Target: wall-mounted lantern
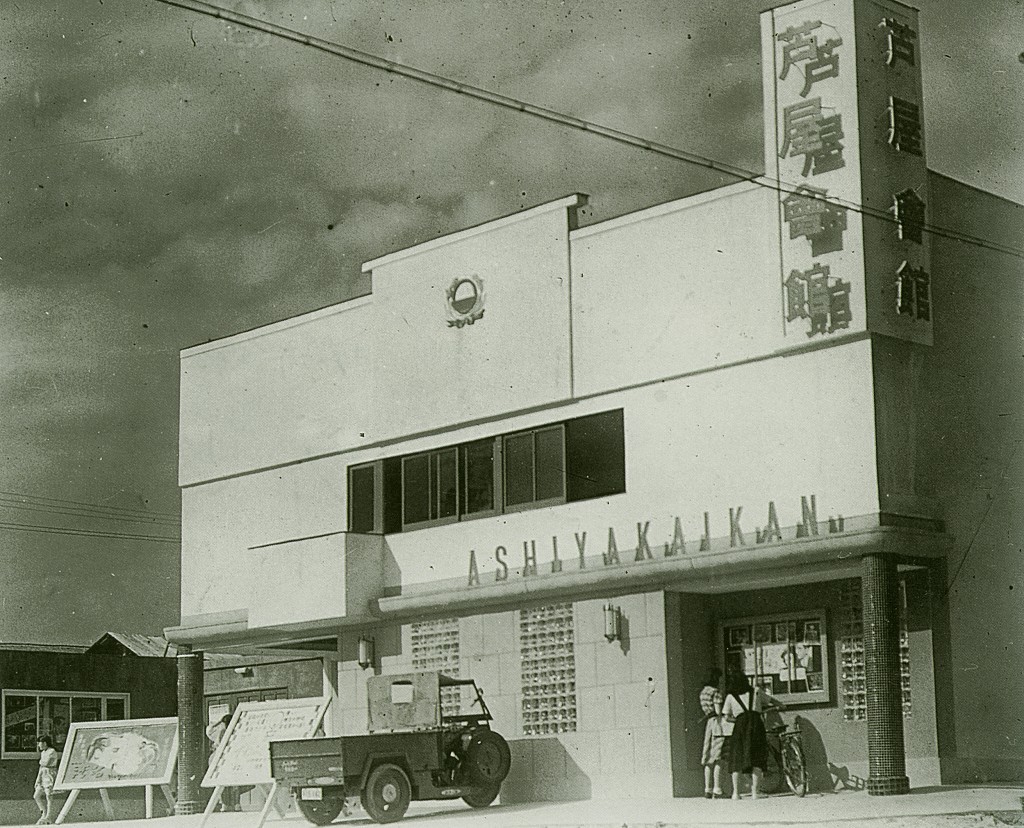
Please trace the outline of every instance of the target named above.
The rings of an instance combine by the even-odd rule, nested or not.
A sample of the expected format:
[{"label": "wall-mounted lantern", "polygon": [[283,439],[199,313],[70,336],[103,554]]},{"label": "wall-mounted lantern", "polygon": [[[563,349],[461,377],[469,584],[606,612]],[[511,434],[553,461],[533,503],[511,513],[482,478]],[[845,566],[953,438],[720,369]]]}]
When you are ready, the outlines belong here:
[{"label": "wall-mounted lantern", "polygon": [[621,629],[621,612],[619,608],[610,603],[604,605],[604,636],[610,642],[620,639]]},{"label": "wall-mounted lantern", "polygon": [[250,666],[240,666],[235,668],[234,667],[234,672],[238,675],[243,678],[252,678],[254,675],[254,669]]},{"label": "wall-mounted lantern", "polygon": [[358,651],[357,662],[361,668],[366,669],[370,667],[374,664],[375,656],[375,646],[374,639],[361,634],[358,641]]}]

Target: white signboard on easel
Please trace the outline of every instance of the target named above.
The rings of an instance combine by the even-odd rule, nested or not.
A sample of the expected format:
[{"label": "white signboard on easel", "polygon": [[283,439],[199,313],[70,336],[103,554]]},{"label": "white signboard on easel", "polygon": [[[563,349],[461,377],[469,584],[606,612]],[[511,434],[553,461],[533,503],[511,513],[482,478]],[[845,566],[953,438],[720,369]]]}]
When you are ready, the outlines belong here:
[{"label": "white signboard on easel", "polygon": [[216,807],[226,786],[265,786],[267,798],[260,816],[261,826],[274,800],[278,788],[271,771],[269,745],[271,741],[312,737],[320,726],[329,704],[329,698],[305,698],[241,703],[236,709],[224,735],[210,761],[209,768],[201,784],[215,789],[204,813],[203,824]]},{"label": "white signboard on easel", "polygon": [[153,789],[159,787],[173,813],[174,801],[169,786],[176,764],[178,741],[178,721],[175,717],[95,722],[77,722],[71,724],[53,788],[71,792],[55,821],[58,825],[64,821],[83,789],[98,789],[108,819],[114,819],[108,788],[144,786],[146,795],[146,818],[153,817]]}]

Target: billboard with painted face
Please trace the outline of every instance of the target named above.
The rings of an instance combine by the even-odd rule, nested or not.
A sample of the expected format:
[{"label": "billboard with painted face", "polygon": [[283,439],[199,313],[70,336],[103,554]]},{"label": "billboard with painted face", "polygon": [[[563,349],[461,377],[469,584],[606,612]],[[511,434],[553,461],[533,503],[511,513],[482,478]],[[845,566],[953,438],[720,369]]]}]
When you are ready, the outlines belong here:
[{"label": "billboard with painted face", "polygon": [[176,763],[178,739],[178,721],[176,717],[100,722],[72,722],[58,770],[55,787],[59,790],[169,784]]}]

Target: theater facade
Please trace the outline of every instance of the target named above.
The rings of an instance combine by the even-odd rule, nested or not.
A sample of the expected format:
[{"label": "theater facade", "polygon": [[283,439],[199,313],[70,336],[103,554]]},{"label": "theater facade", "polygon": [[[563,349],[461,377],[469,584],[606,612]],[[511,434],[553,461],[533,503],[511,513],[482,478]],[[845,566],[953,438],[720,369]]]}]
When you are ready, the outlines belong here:
[{"label": "theater facade", "polygon": [[943,782],[1024,779],[1024,736],[1014,712],[1024,688],[1013,652],[1023,622],[1019,445],[1024,397],[1019,344],[1024,287],[1020,257],[963,241],[964,235],[1020,244],[1024,209],[927,169],[917,12],[890,0],[806,0],[763,13],[765,175],[584,227],[576,219],[587,198],[573,195],[369,261],[372,294],[181,352],[182,618],[166,636],[195,649],[302,648],[326,655],[332,733],[365,731],[367,674],[433,668],[476,679],[514,753],[503,801],[700,794],[702,725],[697,700],[703,673],[712,665],[743,671],[801,717],[814,788],[861,787],[880,795]]}]

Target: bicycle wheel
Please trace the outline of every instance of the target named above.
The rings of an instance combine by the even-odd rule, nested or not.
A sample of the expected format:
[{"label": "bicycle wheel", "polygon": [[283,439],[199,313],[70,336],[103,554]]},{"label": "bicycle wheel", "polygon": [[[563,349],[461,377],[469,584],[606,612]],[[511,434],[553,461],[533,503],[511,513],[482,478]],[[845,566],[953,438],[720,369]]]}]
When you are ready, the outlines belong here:
[{"label": "bicycle wheel", "polygon": [[801,745],[793,739],[785,741],[782,747],[782,765],[788,787],[799,797],[803,797],[808,791],[808,781],[805,760]]}]

